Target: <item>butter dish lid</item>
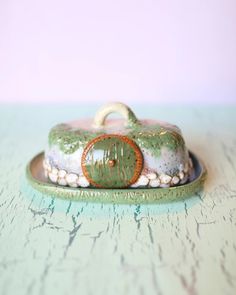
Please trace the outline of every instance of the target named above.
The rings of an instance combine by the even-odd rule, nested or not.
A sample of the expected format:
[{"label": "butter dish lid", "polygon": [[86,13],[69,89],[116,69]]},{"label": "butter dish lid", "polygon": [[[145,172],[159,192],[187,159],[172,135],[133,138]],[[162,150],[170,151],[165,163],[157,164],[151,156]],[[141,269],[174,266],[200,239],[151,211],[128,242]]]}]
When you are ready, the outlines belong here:
[{"label": "butter dish lid", "polygon": [[[69,186],[77,188],[82,187],[111,188],[153,188],[177,186],[188,182],[191,176],[193,166],[180,129],[176,126],[169,123],[148,119],[139,120],[134,113],[129,107],[122,103],[115,102],[106,105],[99,109],[95,115],[94,119],[79,120],[57,125],[50,130],[48,141],[48,146],[45,151],[45,159],[44,164],[45,174],[51,182],[64,186]],[[109,119],[108,116],[112,113],[117,113],[121,115],[122,119]]]}]

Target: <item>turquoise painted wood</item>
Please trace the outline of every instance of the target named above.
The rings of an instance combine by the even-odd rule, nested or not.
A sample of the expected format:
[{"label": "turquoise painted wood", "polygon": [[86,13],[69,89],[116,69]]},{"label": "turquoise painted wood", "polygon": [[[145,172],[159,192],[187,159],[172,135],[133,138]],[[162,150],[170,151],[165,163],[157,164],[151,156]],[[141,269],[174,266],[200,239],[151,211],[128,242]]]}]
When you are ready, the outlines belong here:
[{"label": "turquoise painted wood", "polygon": [[185,201],[159,205],[125,206],[79,203],[45,197],[28,187],[24,176],[25,166],[29,159],[45,147],[49,128],[59,122],[88,116],[92,117],[97,107],[60,106],[53,109],[53,106],[0,106],[0,295],[43,294],[99,294],[103,295],[108,294],[193,294],[236,294],[236,111],[236,107],[152,107],[132,107],[139,117],[151,117],[175,123],[181,128],[189,148],[205,161],[208,171],[208,177],[204,193],[196,195]]}]

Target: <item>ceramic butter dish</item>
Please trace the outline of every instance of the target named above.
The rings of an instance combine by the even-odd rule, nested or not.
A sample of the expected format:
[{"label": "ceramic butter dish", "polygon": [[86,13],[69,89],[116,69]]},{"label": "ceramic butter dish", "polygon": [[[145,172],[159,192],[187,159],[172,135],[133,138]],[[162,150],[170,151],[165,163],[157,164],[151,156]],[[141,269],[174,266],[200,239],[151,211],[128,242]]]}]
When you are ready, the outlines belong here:
[{"label": "ceramic butter dish", "polygon": [[[202,189],[206,174],[206,170],[202,162],[191,152],[187,148],[179,128],[174,125],[154,120],[139,120],[130,108],[121,103],[111,103],[99,109],[94,118],[59,124],[51,129],[48,136],[48,145],[44,151],[34,157],[27,166],[26,173],[29,183],[39,191],[49,195],[81,201],[133,204],[166,202],[191,196]],[[121,119],[112,119],[108,117],[112,113],[118,113]]]},{"label": "ceramic butter dish", "polygon": [[[113,188],[152,188],[177,186],[188,182],[193,172],[193,165],[180,130],[177,126],[167,123],[154,120],[139,120],[130,108],[121,103],[111,103],[98,110],[93,120],[80,120],[72,122],[60,124],[52,128],[49,134],[48,141],[48,146],[45,152],[44,167],[46,177],[52,182],[62,186],[79,187]],[[108,119],[110,113],[118,113],[124,118],[120,119]]]}]

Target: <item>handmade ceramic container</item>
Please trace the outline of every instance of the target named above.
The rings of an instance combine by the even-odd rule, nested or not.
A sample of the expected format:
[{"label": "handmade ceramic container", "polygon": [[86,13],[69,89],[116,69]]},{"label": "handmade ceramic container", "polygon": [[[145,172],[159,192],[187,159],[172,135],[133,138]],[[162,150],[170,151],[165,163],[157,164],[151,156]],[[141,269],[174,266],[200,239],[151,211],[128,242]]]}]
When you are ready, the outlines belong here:
[{"label": "handmade ceramic container", "polygon": [[[155,188],[176,186],[187,183],[192,176],[193,170],[193,165],[180,130],[177,126],[167,123],[154,120],[138,120],[132,110],[122,103],[111,103],[101,108],[96,114],[93,120],[80,120],[72,122],[60,124],[52,128],[49,134],[48,141],[48,146],[45,151],[44,167],[45,175],[51,182],[60,186],[81,187],[110,188]],[[118,113],[123,116],[123,119],[107,119],[107,116],[112,113]]]}]

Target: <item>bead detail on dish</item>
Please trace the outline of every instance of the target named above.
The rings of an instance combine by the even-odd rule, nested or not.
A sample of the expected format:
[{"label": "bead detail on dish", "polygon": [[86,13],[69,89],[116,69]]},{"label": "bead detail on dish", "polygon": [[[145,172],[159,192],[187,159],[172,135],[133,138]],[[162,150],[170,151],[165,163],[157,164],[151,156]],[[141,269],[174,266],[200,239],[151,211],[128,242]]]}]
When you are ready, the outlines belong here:
[{"label": "bead detail on dish", "polygon": [[[181,165],[178,172],[172,176],[165,174],[159,174],[154,171],[144,170],[135,183],[134,183],[129,187],[134,188],[166,188],[179,185],[184,184],[188,181],[193,170],[193,165],[190,159],[189,161],[185,166]],[[82,173],[78,174],[69,172],[63,169],[60,169],[49,163],[48,159],[45,159],[43,163],[45,177],[49,179],[53,183],[63,186],[69,186],[73,188],[77,188],[79,187],[84,188],[92,186],[87,179]]]},{"label": "bead detail on dish", "polygon": [[57,168],[52,166],[46,158],[43,163],[45,177],[50,179],[51,182],[62,186],[69,186],[74,188],[81,187],[89,187],[90,185],[84,175],[78,175],[74,173],[68,173],[66,170]]}]

